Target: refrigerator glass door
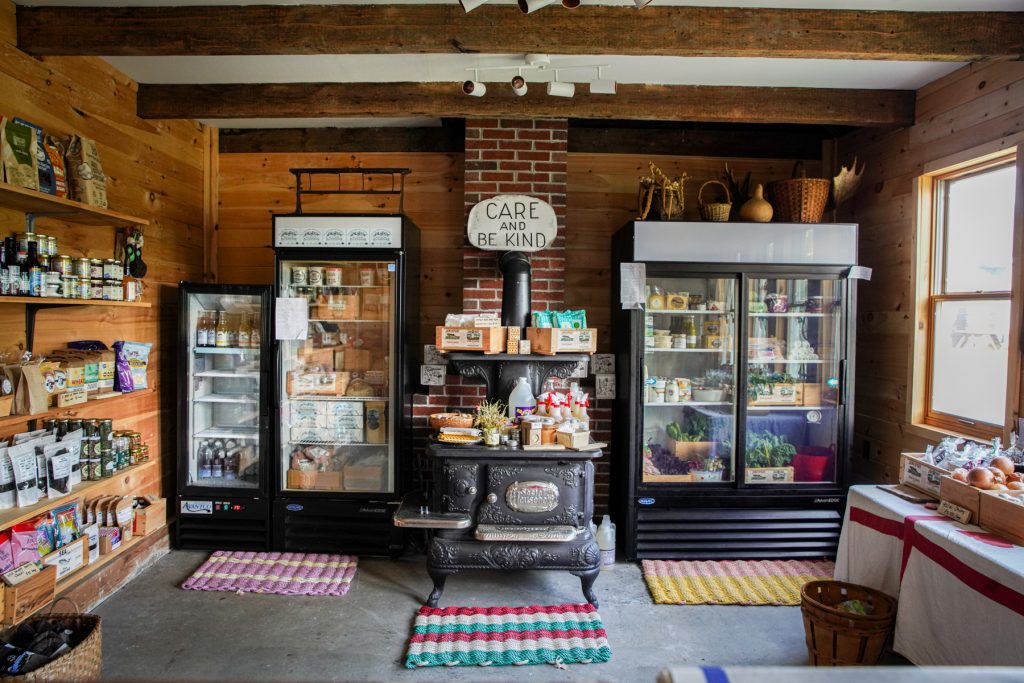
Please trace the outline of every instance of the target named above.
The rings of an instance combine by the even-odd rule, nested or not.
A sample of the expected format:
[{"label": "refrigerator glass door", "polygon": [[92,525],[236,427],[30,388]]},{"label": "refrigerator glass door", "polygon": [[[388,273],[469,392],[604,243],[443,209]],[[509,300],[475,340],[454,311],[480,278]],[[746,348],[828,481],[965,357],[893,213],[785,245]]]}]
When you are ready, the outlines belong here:
[{"label": "refrigerator glass door", "polygon": [[733,481],[735,470],[733,451],[735,423],[735,377],[737,280],[730,278],[702,277],[648,277],[644,337],[644,365],[640,391],[643,407],[643,468],[640,479],[644,485],[690,485],[700,482]]},{"label": "refrigerator glass door", "polygon": [[372,261],[314,261],[282,260],[279,267],[280,296],[304,299],[308,310],[307,337],[302,340],[280,340],[279,425],[281,488],[286,491],[390,493],[395,487],[394,421],[401,416],[396,414],[394,375],[397,262],[392,260]]},{"label": "refrigerator glass door", "polygon": [[841,363],[843,359],[844,281],[832,279],[796,278],[749,279],[746,437],[744,482],[748,484],[778,485],[831,483],[836,481],[836,463],[840,432]]},{"label": "refrigerator glass door", "polygon": [[260,448],[259,439],[261,372],[260,362],[262,297],[256,294],[190,293],[187,298],[187,307],[188,355],[191,362],[185,379],[188,399],[188,442],[186,486],[244,489],[260,489]]}]

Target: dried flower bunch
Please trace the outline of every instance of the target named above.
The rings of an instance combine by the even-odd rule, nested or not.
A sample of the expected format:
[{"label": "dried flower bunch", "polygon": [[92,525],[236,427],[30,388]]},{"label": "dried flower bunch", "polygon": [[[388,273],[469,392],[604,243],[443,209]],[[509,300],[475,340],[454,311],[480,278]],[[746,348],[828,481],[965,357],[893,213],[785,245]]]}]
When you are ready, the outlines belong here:
[{"label": "dried flower bunch", "polygon": [[507,419],[507,406],[502,402],[497,400],[491,401],[484,400],[477,408],[475,423],[477,427],[483,430],[489,430],[498,429],[506,423]]}]

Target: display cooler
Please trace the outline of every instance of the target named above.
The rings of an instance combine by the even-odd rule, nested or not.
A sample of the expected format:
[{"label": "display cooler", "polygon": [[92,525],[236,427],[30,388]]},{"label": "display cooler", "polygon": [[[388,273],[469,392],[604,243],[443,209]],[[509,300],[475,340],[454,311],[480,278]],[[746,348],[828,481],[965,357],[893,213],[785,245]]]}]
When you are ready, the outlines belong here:
[{"label": "display cooler", "polygon": [[632,222],[614,236],[615,272],[613,329],[617,376],[616,423],[625,426],[614,431],[613,492],[623,546],[629,558],[670,559],[784,558],[834,556],[838,542],[850,469],[856,280],[868,271],[857,266],[857,226],[848,224],[783,224]]},{"label": "display cooler", "polygon": [[[299,306],[305,330],[287,340],[278,328],[274,411],[275,457],[274,546],[281,550],[393,555],[402,549],[402,536],[390,521],[404,492],[411,442],[410,421],[413,366],[418,330],[416,288],[419,229],[404,215],[332,215],[303,213],[300,200],[295,214],[274,216],[277,306],[288,299]],[[358,169],[364,174],[405,174],[401,169]],[[303,175],[331,171],[295,169],[300,189]]]},{"label": "display cooler", "polygon": [[267,286],[221,285],[182,282],[179,287],[179,339],[177,508],[178,514],[175,535],[177,548],[199,549],[266,550],[270,548],[270,488],[266,452],[269,445],[269,399],[271,287]]}]

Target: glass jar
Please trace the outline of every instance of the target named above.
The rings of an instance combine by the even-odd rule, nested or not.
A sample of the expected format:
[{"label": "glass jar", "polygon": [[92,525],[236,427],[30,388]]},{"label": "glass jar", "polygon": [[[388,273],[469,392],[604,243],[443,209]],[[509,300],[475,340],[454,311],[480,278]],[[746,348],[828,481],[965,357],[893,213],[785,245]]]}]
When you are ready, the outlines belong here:
[{"label": "glass jar", "polygon": [[92,293],[90,281],[85,279],[80,279],[78,283],[78,291],[75,298],[84,299],[92,299]]},{"label": "glass jar", "polygon": [[89,275],[90,279],[103,279],[103,261],[100,259],[90,259],[90,270]]},{"label": "glass jar", "polygon": [[107,259],[103,261],[102,278],[105,280],[110,280],[121,279],[123,276],[123,270],[119,262],[113,259]]},{"label": "glass jar", "polygon": [[123,283],[119,280],[104,280],[102,285],[103,297],[104,300],[115,301],[121,301],[123,298]]},{"label": "glass jar", "polygon": [[57,256],[58,252],[57,241],[56,237],[52,236],[48,236],[47,240],[48,242],[48,255],[52,257],[53,256]]},{"label": "glass jar", "polygon": [[91,268],[91,262],[89,258],[81,257],[74,260],[74,275],[80,278],[90,278]]},{"label": "glass jar", "polygon": [[101,279],[90,279],[90,299],[103,300],[103,295],[104,281]]},{"label": "glass jar", "polygon": [[74,274],[74,260],[69,255],[59,255],[51,259],[52,270],[62,275]]},{"label": "glass jar", "polygon": [[62,277],[62,290],[63,298],[67,299],[76,298],[79,292],[79,277],[75,275],[66,275]]}]

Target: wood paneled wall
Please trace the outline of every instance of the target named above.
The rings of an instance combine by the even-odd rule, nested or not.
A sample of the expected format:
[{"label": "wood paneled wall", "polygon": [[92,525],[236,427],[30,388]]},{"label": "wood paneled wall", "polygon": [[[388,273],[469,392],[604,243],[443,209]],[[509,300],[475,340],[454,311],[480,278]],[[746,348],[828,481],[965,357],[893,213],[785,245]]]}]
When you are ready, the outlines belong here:
[{"label": "wood paneled wall", "polygon": [[917,100],[917,121],[914,126],[893,131],[861,130],[839,140],[840,159],[855,155],[867,165],[860,191],[847,208],[843,218],[860,223],[860,263],[874,269],[872,280],[859,285],[854,452],[855,467],[865,476],[876,481],[896,481],[900,451],[920,451],[933,440],[907,422],[915,299],[913,268],[916,252],[914,187],[926,164],[990,143],[1024,141],[1024,65],[1020,61],[969,65],[919,90]]},{"label": "wood paneled wall", "polygon": [[[405,211],[421,230],[421,339],[433,339],[434,327],[448,312],[462,310],[463,181],[463,157],[459,153],[337,153],[255,154],[229,153],[219,156],[219,215],[216,233],[217,281],[222,283],[273,284],[272,215],[293,212],[295,205],[294,177],[288,169],[303,167],[407,167],[413,171],[406,178]],[[362,212],[372,213],[387,209],[397,210],[397,203],[389,197],[351,195],[339,197],[325,197],[304,203],[307,210]]]},{"label": "wood paneled wall", "polygon": [[[203,200],[204,152],[208,135],[198,123],[182,121],[145,121],[135,117],[137,84],[98,58],[32,58],[13,47],[13,14],[5,0],[0,11],[0,112],[8,116],[20,116],[42,126],[47,132],[63,136],[78,133],[96,140],[108,185],[110,208],[150,220],[142,253],[148,266],[144,299],[153,303],[152,309],[113,308],[95,305],[49,309],[38,313],[34,349],[44,354],[74,339],[97,339],[109,344],[118,339],[153,342],[148,379],[156,391],[138,396],[126,414],[110,414],[102,402],[79,411],[87,417],[114,417],[116,426],[140,430],[156,458],[162,458],[162,476],[153,476],[143,487],[147,493],[171,494],[170,467],[176,447],[176,396],[177,282],[203,278]],[[110,258],[113,254],[115,229],[122,226],[85,227],[39,218],[36,230],[57,236],[60,253]],[[24,307],[0,301],[0,349],[24,345]],[[24,230],[24,214],[0,208],[0,231],[4,234]]]}]

